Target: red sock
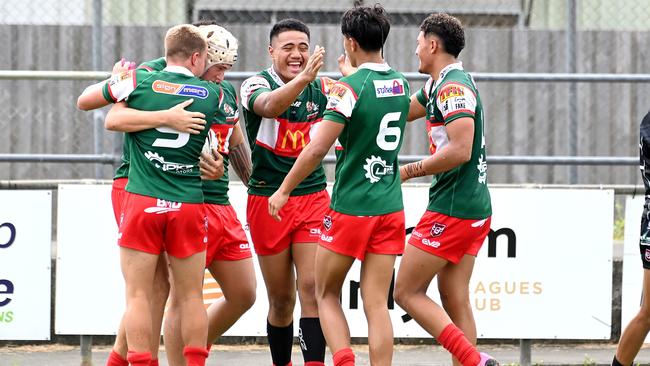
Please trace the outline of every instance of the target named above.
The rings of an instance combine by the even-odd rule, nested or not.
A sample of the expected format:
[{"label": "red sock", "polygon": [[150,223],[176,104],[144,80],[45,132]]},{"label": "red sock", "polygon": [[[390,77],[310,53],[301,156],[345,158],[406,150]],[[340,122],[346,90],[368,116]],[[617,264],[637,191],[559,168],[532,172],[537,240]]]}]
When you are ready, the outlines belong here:
[{"label": "red sock", "polygon": [[206,359],[208,356],[208,352],[206,348],[186,346],[183,351],[183,354],[186,360],[188,366],[205,366]]},{"label": "red sock", "polygon": [[152,359],[150,362],[150,366],[159,366],[159,364],[158,359]]},{"label": "red sock", "polygon": [[149,366],[151,361],[151,353],[149,352],[138,352],[128,351],[127,355],[127,359],[130,365],[135,366]]},{"label": "red sock", "polygon": [[129,362],[120,355],[119,353],[115,352],[115,350],[111,350],[111,351],[107,360],[106,365],[107,366],[129,366]]},{"label": "red sock", "polygon": [[477,366],[480,361],[480,354],[476,349],[469,341],[461,330],[452,323],[448,324],[440,334],[437,340],[443,347],[449,351],[461,362],[463,366]]},{"label": "red sock", "polygon": [[325,366],[325,363],[318,361],[308,361],[304,363],[304,366]]},{"label": "red sock", "polygon": [[351,348],[344,348],[336,352],[333,356],[333,360],[334,366],[355,366],[355,356]]}]

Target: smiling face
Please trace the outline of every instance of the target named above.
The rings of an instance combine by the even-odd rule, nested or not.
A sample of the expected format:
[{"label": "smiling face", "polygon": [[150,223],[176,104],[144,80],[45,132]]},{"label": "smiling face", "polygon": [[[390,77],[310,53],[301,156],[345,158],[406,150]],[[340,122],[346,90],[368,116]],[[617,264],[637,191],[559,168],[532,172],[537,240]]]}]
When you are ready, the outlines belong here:
[{"label": "smiling face", "polygon": [[302,32],[293,30],[289,30],[280,33],[272,39],[271,46],[269,46],[269,52],[273,61],[273,67],[283,81],[288,82],[292,80],[304,69],[309,57],[309,39],[308,35]]},{"label": "smiling face", "polygon": [[423,32],[420,31],[417,38],[417,44],[415,53],[419,60],[418,72],[423,73],[428,73],[432,65],[432,60],[433,52],[437,43],[434,36],[425,36]]},{"label": "smiling face", "polygon": [[224,79],[226,70],[230,70],[232,66],[227,64],[215,64],[205,71],[205,73],[200,77],[205,80],[210,81],[217,83],[221,83]]}]

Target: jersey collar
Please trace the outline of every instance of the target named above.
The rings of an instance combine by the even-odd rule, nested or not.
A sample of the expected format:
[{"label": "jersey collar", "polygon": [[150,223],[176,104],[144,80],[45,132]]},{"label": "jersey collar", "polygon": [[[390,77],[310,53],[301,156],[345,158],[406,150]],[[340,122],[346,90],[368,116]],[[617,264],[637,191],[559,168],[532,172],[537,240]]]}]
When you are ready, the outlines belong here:
[{"label": "jersey collar", "polygon": [[274,67],[272,66],[268,68],[267,71],[274,81],[280,86],[281,86],[285,85],[284,81],[283,81],[274,69]]},{"label": "jersey collar", "polygon": [[162,70],[164,71],[183,74],[189,76],[195,76],[190,70],[182,66],[173,65],[169,66],[169,65]]},{"label": "jersey collar", "polygon": [[462,64],[462,62],[457,62],[446,66],[446,67],[442,69],[439,75],[438,81],[442,80],[447,74],[448,73],[453,70],[464,70]]},{"label": "jersey collar", "polygon": [[390,70],[390,66],[386,63],[375,63],[367,62],[358,66],[358,69],[368,69],[374,71],[381,72],[385,72]]}]

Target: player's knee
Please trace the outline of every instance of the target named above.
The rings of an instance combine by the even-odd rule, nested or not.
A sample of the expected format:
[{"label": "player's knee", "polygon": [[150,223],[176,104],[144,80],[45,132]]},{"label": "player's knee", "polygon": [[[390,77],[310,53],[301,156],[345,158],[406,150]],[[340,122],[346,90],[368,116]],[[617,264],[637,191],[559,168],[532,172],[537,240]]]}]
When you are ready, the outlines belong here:
[{"label": "player's knee", "polygon": [[440,293],[441,304],[444,309],[448,312],[453,312],[466,307],[469,306],[469,296],[461,291],[452,292],[448,291],[441,292]]},{"label": "player's knee", "polygon": [[316,291],[315,281],[314,283],[313,279],[310,281],[302,281],[298,284],[298,288],[299,294],[301,301],[306,301],[304,300],[316,302],[315,301]]},{"label": "player's knee", "polygon": [[283,296],[276,296],[269,299],[269,312],[279,317],[292,316],[295,304],[295,296],[287,295]]},{"label": "player's knee", "polygon": [[242,313],[246,311],[252,307],[256,300],[256,290],[255,286],[251,286],[244,289],[238,294],[236,302],[238,306],[242,309]]}]

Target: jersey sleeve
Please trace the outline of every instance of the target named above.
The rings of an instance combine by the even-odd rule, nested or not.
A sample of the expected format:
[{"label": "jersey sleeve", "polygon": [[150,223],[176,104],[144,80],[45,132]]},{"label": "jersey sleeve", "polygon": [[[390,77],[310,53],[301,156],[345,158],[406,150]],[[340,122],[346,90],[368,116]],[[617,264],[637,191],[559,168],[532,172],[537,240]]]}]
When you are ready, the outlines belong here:
[{"label": "jersey sleeve", "polygon": [[147,71],[151,72],[152,71],[162,71],[166,66],[166,61],[164,57],[160,57],[160,58],[148,61],[141,63],[138,67],[138,69]]},{"label": "jersey sleeve", "polygon": [[328,96],[328,101],[326,110],[324,114],[323,118],[334,122],[343,123],[347,123],[350,119],[358,98],[354,90],[350,85],[345,83],[346,82],[339,81],[331,87]]},{"label": "jersey sleeve", "polygon": [[247,79],[242,83],[240,91],[240,95],[242,100],[242,106],[249,111],[253,111],[253,105],[256,98],[261,94],[265,92],[272,92],[271,87],[268,81],[264,77],[257,75]]},{"label": "jersey sleeve", "polygon": [[320,77],[315,80],[315,81],[318,88],[322,93],[323,95],[328,96],[331,89],[335,84],[336,82],[337,81],[328,77]]},{"label": "jersey sleeve", "polygon": [[443,84],[439,89],[436,96],[436,104],[442,116],[442,118],[445,124],[462,117],[467,117],[474,118],[477,104],[477,99],[473,90],[467,85],[461,82],[455,81],[451,81]]},{"label": "jersey sleeve", "polygon": [[429,92],[433,83],[433,79],[429,78],[423,87],[416,92],[416,97],[418,101],[422,106],[426,108],[427,102],[429,98]]},{"label": "jersey sleeve", "polygon": [[137,74],[135,70],[129,70],[112,76],[103,86],[102,91],[104,98],[108,101],[114,103],[124,101],[135,89],[137,85],[136,80],[136,76]]}]

